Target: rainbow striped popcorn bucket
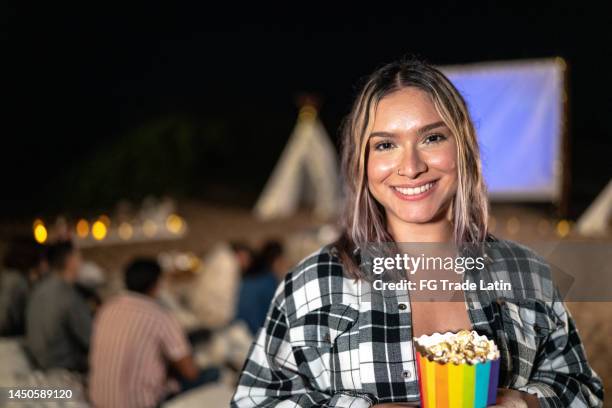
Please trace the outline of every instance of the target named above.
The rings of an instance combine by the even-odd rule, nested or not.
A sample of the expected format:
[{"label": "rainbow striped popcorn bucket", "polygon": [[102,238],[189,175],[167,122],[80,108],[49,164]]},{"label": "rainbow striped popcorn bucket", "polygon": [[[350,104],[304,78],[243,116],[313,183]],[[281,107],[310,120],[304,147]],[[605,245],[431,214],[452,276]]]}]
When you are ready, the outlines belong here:
[{"label": "rainbow striped popcorn bucket", "polygon": [[482,358],[459,363],[441,358],[433,359],[430,351],[418,346],[416,357],[418,372],[418,376],[421,399],[421,406],[425,408],[483,408],[495,404],[499,379],[500,363],[499,353],[496,354],[494,359],[488,359]]}]

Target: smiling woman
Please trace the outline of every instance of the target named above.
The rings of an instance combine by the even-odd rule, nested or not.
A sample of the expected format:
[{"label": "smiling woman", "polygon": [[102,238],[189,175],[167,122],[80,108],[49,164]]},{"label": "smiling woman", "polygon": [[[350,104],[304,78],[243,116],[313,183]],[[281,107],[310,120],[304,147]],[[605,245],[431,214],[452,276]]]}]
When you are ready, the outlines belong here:
[{"label": "smiling woman", "polygon": [[[342,167],[347,200],[341,218],[344,230],[340,239],[307,257],[288,274],[277,290],[263,329],[258,332],[231,404],[236,407],[313,406],[362,408],[404,406],[399,403],[432,405],[421,395],[413,339],[423,334],[473,330],[493,340],[500,350],[500,389],[491,384],[493,401],[502,406],[601,406],[603,399],[602,381],[590,367],[573,320],[557,292],[548,297],[533,288],[551,287],[550,269],[546,262],[525,246],[493,237],[487,230],[488,206],[476,135],[465,102],[451,82],[439,70],[416,60],[403,60],[383,66],[367,79],[343,127]],[[531,291],[527,297],[523,287],[487,286],[468,291],[457,281],[459,301],[413,301],[405,287],[372,288],[375,273],[367,257],[370,244],[435,243],[448,246],[454,259],[467,248],[475,247],[489,261],[479,276],[489,282],[527,282]],[[464,384],[452,397],[469,395],[469,387]],[[447,408],[448,400],[434,400],[433,406]],[[484,407],[485,401],[473,404],[466,399],[465,407]],[[409,271],[399,268],[405,280],[410,281]],[[440,376],[442,388],[450,385]]]},{"label": "smiling woman", "polygon": [[[342,155],[347,194],[343,222],[347,233],[339,248],[349,273],[361,278],[361,272],[352,259],[351,246],[360,247],[375,242],[434,242],[451,240],[458,244],[483,242],[487,234],[488,206],[476,135],[465,101],[448,79],[438,70],[417,61],[385,65],[369,77],[357,98],[343,128]],[[396,228],[402,219],[411,224],[409,236],[393,236],[406,229]],[[432,191],[426,195],[423,189]]]},{"label": "smiling woman", "polygon": [[[439,220],[443,222],[450,216],[446,213],[457,189],[456,152],[456,141],[449,129],[441,119],[427,94],[416,88],[406,88],[380,100],[369,141],[367,167],[368,189],[376,201],[384,207],[390,232],[394,237],[401,233],[401,223],[426,224],[431,225]],[[431,240],[425,231],[422,241]],[[397,241],[406,242],[398,236]]]}]

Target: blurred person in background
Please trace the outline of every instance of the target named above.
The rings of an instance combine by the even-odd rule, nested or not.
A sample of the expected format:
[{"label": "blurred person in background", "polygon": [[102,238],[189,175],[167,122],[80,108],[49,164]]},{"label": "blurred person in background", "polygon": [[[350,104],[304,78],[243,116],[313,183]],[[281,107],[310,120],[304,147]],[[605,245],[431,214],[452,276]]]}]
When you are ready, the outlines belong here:
[{"label": "blurred person in background", "polygon": [[[218,379],[220,373],[215,367],[202,371],[196,366],[188,340],[179,323],[156,299],[160,287],[162,271],[158,263],[152,259],[136,259],[126,268],[125,281],[127,292],[118,296],[103,304],[94,322],[90,360],[89,394],[94,407],[154,407],[178,393]],[[169,379],[170,373],[175,373],[180,385]]]},{"label": "blurred person in background", "polygon": [[263,246],[260,252],[258,260],[258,265],[254,266],[262,265],[261,268],[266,269],[275,276],[277,283],[283,280],[289,268],[289,264],[286,256],[286,252],[284,247],[280,240],[268,240]]},{"label": "blurred person in background", "polygon": [[49,276],[41,281],[34,289],[28,304],[26,314],[26,346],[34,361],[41,369],[62,368],[83,373],[87,368],[87,356],[90,338],[92,317],[89,308],[74,287],[82,261],[80,251],[69,241],[63,241],[51,245],[48,249],[47,254],[50,270]]},{"label": "blurred person in background", "polygon": [[92,315],[96,313],[102,302],[99,292],[100,289],[106,282],[103,270],[96,264],[86,260],[81,266],[77,279],[75,283],[75,288],[80,295],[84,300],[88,306]]},{"label": "blurred person in background", "polygon": [[240,268],[241,274],[244,275],[248,270],[252,268],[255,256],[253,250],[246,243],[236,241],[229,244],[234,253]]},{"label": "blurred person in background", "polygon": [[279,241],[271,240],[264,244],[250,268],[244,271],[240,288],[239,294],[237,315],[236,318],[245,322],[250,330],[251,334],[255,335],[259,329],[264,324],[267,312],[276,289],[286,270],[285,265],[284,250],[282,245]]},{"label": "blurred person in background", "polygon": [[0,275],[0,336],[22,336],[25,332],[25,312],[29,295],[32,287],[48,271],[48,265],[45,254],[44,247],[28,236],[17,236],[11,240],[7,253],[4,258],[3,269]]},{"label": "blurred person in background", "polygon": [[196,273],[196,277],[186,297],[188,306],[198,320],[201,327],[213,330],[221,329],[228,326],[235,318],[241,271],[249,262],[248,250],[244,251],[241,248],[237,254],[230,243],[220,242],[213,247],[205,256]]}]

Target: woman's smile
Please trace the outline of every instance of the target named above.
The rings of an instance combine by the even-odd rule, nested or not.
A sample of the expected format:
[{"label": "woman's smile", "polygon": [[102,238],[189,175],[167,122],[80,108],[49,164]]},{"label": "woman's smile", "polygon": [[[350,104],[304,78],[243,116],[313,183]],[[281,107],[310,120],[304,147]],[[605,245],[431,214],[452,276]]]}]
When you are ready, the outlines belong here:
[{"label": "woman's smile", "polygon": [[407,185],[393,186],[391,187],[398,197],[403,200],[410,201],[414,201],[423,199],[429,196],[433,191],[437,184],[437,180],[428,182],[422,183],[414,187],[406,186]]}]

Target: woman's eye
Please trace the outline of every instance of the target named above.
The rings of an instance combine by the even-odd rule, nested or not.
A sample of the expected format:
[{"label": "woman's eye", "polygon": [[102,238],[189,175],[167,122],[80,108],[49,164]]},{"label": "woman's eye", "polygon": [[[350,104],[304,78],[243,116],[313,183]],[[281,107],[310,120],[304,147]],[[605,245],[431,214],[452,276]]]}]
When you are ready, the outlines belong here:
[{"label": "woman's eye", "polygon": [[375,145],[375,149],[378,150],[387,150],[393,147],[393,143],[389,142],[380,142]]},{"label": "woman's eye", "polygon": [[446,136],[445,136],[441,134],[433,134],[426,137],[424,142],[427,144],[436,143],[438,143],[446,139]]}]

